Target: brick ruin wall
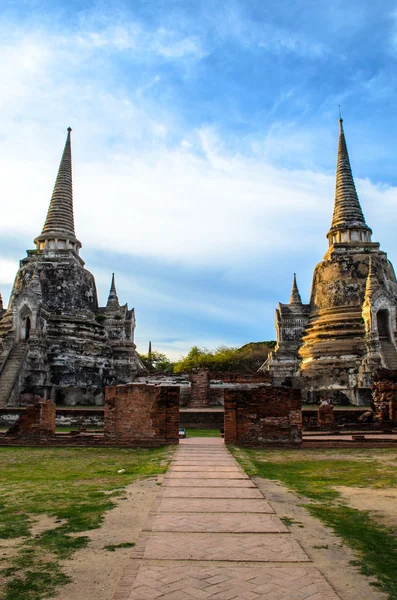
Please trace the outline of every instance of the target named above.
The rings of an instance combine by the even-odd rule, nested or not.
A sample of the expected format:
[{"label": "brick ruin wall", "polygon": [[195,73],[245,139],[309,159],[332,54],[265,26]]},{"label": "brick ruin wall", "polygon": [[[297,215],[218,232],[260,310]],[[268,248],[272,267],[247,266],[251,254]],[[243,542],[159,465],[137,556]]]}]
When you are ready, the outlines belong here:
[{"label": "brick ruin wall", "polygon": [[191,383],[191,395],[189,405],[188,403],[189,408],[206,408],[209,406],[210,396],[210,378],[208,370],[203,369],[191,374],[189,378]]},{"label": "brick ruin wall", "polygon": [[286,388],[266,387],[247,388],[225,390],[225,443],[230,444],[236,444],[249,447],[286,446],[293,447],[300,446],[302,439],[302,405],[300,391]]},{"label": "brick ruin wall", "polygon": [[55,435],[56,405],[53,401],[39,401],[20,412],[19,417],[1,439],[1,445],[33,445],[112,446],[151,447],[179,443],[179,389],[175,387],[130,384],[121,386],[106,387],[104,413],[104,433],[75,432]]},{"label": "brick ruin wall", "polygon": [[53,437],[55,434],[55,422],[56,406],[54,402],[50,401],[38,401],[33,405],[26,408],[15,423],[7,431],[6,436],[22,438],[26,441],[34,441],[42,438],[44,439]]},{"label": "brick ruin wall", "polygon": [[159,386],[139,384],[106,387],[105,394],[104,417],[104,435],[105,441],[111,442],[116,445],[155,446],[178,443],[179,439],[179,389],[171,386]]},{"label": "brick ruin wall", "polygon": [[249,385],[253,386],[260,385],[270,385],[270,374],[266,372],[252,373],[218,372],[211,372],[206,369],[201,369],[189,375],[189,379],[191,384],[190,397],[185,399],[182,405],[191,408],[208,408],[212,406],[224,406],[224,394],[226,389],[237,387],[238,389],[242,385]]},{"label": "brick ruin wall", "polygon": [[372,387],[372,391],[373,407],[375,415],[375,420],[379,425],[381,427],[387,427],[397,425],[397,371],[382,369],[376,373]]}]

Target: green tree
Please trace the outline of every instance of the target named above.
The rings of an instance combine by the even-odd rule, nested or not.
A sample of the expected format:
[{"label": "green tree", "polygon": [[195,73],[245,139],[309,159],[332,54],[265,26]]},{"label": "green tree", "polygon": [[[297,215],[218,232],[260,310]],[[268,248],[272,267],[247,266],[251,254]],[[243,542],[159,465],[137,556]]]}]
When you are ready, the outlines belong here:
[{"label": "green tree", "polygon": [[149,354],[140,354],[138,355],[141,361],[149,373],[157,373],[172,374],[174,369],[174,363],[171,362],[166,355],[157,351],[153,351]]},{"label": "green tree", "polygon": [[250,343],[240,348],[221,346],[212,351],[197,346],[193,346],[187,355],[174,364],[174,373],[188,373],[196,369],[206,368],[214,372],[244,372],[251,373],[256,372],[266,359],[270,351],[274,349],[276,342],[272,341],[263,342]]}]

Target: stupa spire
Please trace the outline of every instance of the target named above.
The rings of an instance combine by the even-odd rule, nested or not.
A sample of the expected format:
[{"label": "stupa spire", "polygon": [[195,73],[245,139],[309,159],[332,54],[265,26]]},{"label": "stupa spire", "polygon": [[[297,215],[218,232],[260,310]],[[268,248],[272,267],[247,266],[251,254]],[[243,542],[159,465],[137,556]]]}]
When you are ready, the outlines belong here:
[{"label": "stupa spire", "polygon": [[371,298],[371,297],[375,291],[379,288],[379,282],[376,276],[373,268],[373,264],[372,257],[369,257],[369,267],[367,279],[366,284],[365,297],[367,298]]},{"label": "stupa spire", "polygon": [[115,283],[115,279],[114,272],[112,275],[111,286],[109,294],[106,308],[111,309],[117,309],[117,311],[120,307],[117,293]]},{"label": "stupa spire", "polygon": [[290,298],[290,304],[302,304],[301,296],[300,295],[297,284],[296,279],[296,274],[294,273],[293,281],[292,290]]},{"label": "stupa spire", "polygon": [[[336,242],[338,243],[364,241],[370,241],[372,230],[366,225],[365,220],[360,204],[355,185],[349,158],[343,126],[343,120],[340,116],[339,121],[339,133],[338,150],[336,174],[336,183],[334,209],[331,227],[327,236],[331,244]],[[354,231],[358,232],[353,235],[348,232]]]},{"label": "stupa spire", "polygon": [[41,234],[35,241],[37,248],[41,250],[49,248],[62,249],[68,249],[73,248],[76,252],[81,247],[81,243],[76,239],[74,223],[73,202],[72,167],[71,142],[71,128],[68,127],[66,141],[52,195],[46,219]]}]

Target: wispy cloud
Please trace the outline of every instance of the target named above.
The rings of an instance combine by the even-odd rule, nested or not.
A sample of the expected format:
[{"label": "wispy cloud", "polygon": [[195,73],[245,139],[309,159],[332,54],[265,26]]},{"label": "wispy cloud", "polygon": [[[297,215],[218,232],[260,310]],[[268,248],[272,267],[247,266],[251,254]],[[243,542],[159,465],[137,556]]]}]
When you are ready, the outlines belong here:
[{"label": "wispy cloud", "polygon": [[[106,300],[110,272],[116,269],[121,300],[135,304],[138,316],[138,339],[144,350],[149,337],[163,349],[179,355],[193,342],[209,346],[232,344],[273,337],[273,309],[277,301],[288,300],[292,272],[298,271],[303,297],[308,298],[312,269],[326,249],[325,236],[332,214],[336,144],[336,106],[342,101],[350,114],[347,129],[353,167],[366,218],[384,247],[397,261],[397,248],[391,215],[397,210],[397,192],[392,149],[395,125],[381,126],[390,96],[385,86],[393,86],[390,62],[382,70],[380,58],[368,49],[371,60],[361,60],[335,19],[327,18],[303,2],[299,14],[281,12],[277,3],[268,11],[261,2],[181,3],[171,1],[166,11],[159,2],[137,4],[133,11],[115,2],[111,9],[85,7],[72,14],[66,25],[56,10],[43,11],[43,18],[5,20],[0,27],[0,76],[4,84],[0,89],[0,155],[2,206],[0,229],[0,286],[8,293],[20,257],[43,225],[68,125],[72,126],[76,231],[83,244],[82,256],[97,278],[102,303]],[[355,36],[369,26],[365,4],[353,31]],[[300,17],[309,13],[319,26],[312,27]],[[371,107],[371,119],[362,117],[364,104]],[[64,4],[63,11],[77,9]]]}]

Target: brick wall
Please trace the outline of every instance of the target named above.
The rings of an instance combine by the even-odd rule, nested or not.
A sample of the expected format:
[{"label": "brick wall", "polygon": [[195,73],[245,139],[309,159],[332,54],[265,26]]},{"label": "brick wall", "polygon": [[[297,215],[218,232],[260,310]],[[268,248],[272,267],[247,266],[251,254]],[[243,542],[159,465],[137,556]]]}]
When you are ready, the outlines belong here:
[{"label": "brick wall", "polygon": [[56,406],[54,402],[50,401],[38,401],[34,405],[27,407],[12,426],[8,429],[6,436],[18,437],[26,440],[30,439],[47,438],[55,435],[55,418]]},{"label": "brick wall", "polygon": [[254,447],[283,446],[299,446],[302,439],[302,425],[301,398],[300,391],[286,388],[262,387],[242,389],[231,389],[225,390],[225,443]]},{"label": "brick wall", "polygon": [[226,372],[210,372],[210,380],[220,380],[226,383],[237,383],[241,384],[258,383],[270,383],[271,380],[269,372],[244,373]]},{"label": "brick wall", "polygon": [[110,386],[105,389],[104,420],[104,431],[105,443],[110,442],[118,445],[141,446],[147,447],[178,443],[179,439],[179,388],[168,386],[160,386],[140,384]]},{"label": "brick wall", "polygon": [[328,429],[335,427],[335,418],[333,405],[327,402],[328,403],[323,403],[319,405],[318,410],[318,424],[321,428]]},{"label": "brick wall", "polygon": [[375,413],[375,422],[378,422],[381,427],[397,424],[397,371],[383,369],[378,371],[374,378],[374,382],[372,386],[372,396]]},{"label": "brick wall", "polygon": [[192,374],[191,373],[189,378],[191,383],[191,396],[189,404],[189,408],[206,408],[209,406],[210,394],[210,379],[208,370],[202,369]]},{"label": "brick wall", "polygon": [[185,428],[206,429],[217,429],[219,430],[224,427],[224,411],[217,409],[213,410],[209,409],[204,411],[202,410],[189,409],[189,410],[180,410],[180,425]]}]

